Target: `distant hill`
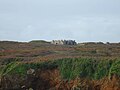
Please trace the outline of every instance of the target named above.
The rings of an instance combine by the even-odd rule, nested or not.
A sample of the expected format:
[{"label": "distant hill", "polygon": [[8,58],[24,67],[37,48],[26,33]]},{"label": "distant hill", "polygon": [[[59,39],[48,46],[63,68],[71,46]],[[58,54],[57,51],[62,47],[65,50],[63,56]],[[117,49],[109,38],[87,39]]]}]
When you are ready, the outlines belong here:
[{"label": "distant hill", "polygon": [[48,43],[49,45],[50,42],[43,40],[33,40],[28,43],[37,43],[41,44]]}]

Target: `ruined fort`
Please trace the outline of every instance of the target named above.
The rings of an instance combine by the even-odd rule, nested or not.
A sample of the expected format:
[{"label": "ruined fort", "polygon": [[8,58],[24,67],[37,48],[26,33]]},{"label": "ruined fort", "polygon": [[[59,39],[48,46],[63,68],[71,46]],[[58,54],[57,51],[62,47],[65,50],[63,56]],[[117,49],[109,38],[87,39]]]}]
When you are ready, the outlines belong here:
[{"label": "ruined fort", "polygon": [[76,45],[77,44],[75,40],[53,40],[52,39],[51,44],[58,45]]}]

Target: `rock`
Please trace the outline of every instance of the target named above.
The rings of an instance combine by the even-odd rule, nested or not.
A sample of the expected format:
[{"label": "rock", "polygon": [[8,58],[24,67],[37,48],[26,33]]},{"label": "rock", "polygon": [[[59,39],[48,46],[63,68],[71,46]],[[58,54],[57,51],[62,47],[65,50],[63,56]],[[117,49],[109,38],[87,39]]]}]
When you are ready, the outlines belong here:
[{"label": "rock", "polygon": [[34,90],[31,88],[27,89],[30,90]]},{"label": "rock", "polygon": [[35,70],[33,69],[29,69],[28,71],[27,69],[27,74],[34,74]]},{"label": "rock", "polygon": [[21,88],[25,88],[25,85],[24,85],[22,86],[21,87]]},{"label": "rock", "polygon": [[76,40],[54,40],[50,43],[56,45],[75,45],[78,44],[74,41]]}]

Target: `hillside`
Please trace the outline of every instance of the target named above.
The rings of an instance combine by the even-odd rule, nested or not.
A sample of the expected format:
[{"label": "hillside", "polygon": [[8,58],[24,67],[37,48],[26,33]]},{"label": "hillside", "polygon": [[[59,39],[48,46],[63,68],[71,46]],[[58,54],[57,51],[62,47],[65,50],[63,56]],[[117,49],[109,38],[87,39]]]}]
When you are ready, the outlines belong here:
[{"label": "hillside", "polygon": [[22,42],[4,41],[0,41],[0,90],[27,90],[25,89],[32,90],[84,90],[120,90],[120,44],[118,43],[111,43],[107,44],[99,43],[88,43],[73,45],[54,45],[50,44],[50,42],[39,40],[40,41]]}]

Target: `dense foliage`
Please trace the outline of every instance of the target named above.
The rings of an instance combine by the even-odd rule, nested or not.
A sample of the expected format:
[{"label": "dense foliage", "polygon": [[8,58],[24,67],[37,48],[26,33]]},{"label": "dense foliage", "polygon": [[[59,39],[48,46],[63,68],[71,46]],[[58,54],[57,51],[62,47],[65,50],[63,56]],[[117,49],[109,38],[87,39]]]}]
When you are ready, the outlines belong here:
[{"label": "dense foliage", "polygon": [[65,79],[69,80],[74,79],[77,77],[83,78],[94,79],[100,79],[104,77],[109,77],[114,74],[118,75],[119,77],[120,75],[120,60],[96,60],[92,59],[78,58],[70,59],[72,58],[64,58],[66,59],[61,59],[57,60],[44,62],[38,63],[24,63],[12,62],[7,65],[2,69],[0,69],[0,72],[1,76],[9,74],[19,74],[24,76],[25,75],[26,75],[27,70],[31,68],[37,70],[35,69],[40,69],[44,70],[49,69],[53,69],[58,68],[60,72],[62,78]]}]

